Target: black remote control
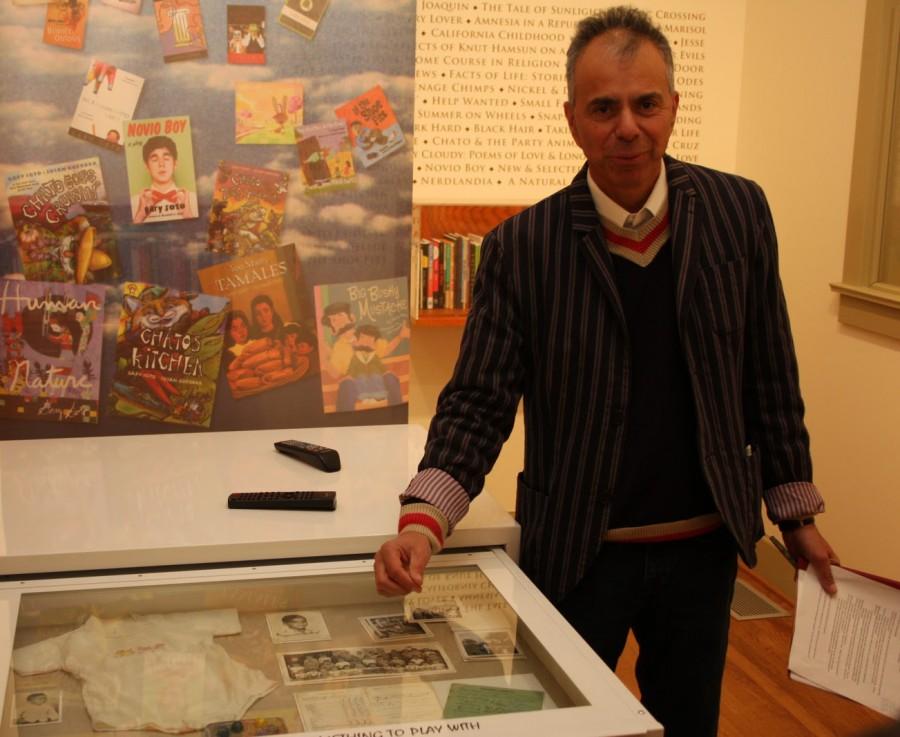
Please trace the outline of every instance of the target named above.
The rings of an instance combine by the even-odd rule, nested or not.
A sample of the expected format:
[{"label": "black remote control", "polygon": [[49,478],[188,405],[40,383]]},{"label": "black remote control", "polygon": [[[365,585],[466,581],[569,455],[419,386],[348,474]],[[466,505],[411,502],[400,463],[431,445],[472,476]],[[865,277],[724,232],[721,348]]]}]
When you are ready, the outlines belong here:
[{"label": "black remote control", "polygon": [[336,491],[272,491],[270,492],[255,492],[233,493],[228,496],[228,507],[234,509],[269,509],[292,510],[333,511],[336,507]]},{"label": "black remote control", "polygon": [[341,469],[341,463],[339,455],[336,450],[297,440],[286,440],[273,443],[276,449],[301,461],[327,472],[334,472]]}]

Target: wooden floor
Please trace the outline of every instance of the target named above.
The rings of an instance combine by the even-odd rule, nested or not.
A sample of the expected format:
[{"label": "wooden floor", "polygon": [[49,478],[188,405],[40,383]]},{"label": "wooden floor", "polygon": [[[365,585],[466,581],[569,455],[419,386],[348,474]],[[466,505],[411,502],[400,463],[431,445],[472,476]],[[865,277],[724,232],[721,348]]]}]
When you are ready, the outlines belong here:
[{"label": "wooden floor", "polygon": [[[866,707],[837,695],[794,682],[788,676],[787,667],[793,624],[792,617],[737,621],[732,619],[720,718],[719,737],[856,737],[876,728],[888,724],[891,720]],[[748,570],[741,568],[739,577],[784,609],[794,611],[791,602]],[[630,638],[616,672],[634,694],[639,694],[633,676],[637,646]]]}]

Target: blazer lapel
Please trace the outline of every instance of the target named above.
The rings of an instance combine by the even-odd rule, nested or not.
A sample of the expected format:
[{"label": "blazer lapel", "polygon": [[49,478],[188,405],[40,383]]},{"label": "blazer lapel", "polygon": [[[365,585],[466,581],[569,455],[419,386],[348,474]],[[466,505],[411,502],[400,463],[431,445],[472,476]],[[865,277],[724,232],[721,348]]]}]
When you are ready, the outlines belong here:
[{"label": "blazer lapel", "polygon": [[667,175],[670,223],[670,240],[676,284],[676,312],[679,325],[683,325],[698,273],[700,251],[702,247],[700,235],[702,223],[705,217],[702,205],[686,168],[682,163],[667,156],[665,160]]},{"label": "blazer lapel", "polygon": [[623,330],[627,333],[624,311],[615,281],[612,259],[602,235],[602,227],[594,202],[587,184],[587,165],[585,165],[573,181],[569,188],[569,198],[575,239],[585,256],[590,270],[597,280],[604,294],[614,309]]}]

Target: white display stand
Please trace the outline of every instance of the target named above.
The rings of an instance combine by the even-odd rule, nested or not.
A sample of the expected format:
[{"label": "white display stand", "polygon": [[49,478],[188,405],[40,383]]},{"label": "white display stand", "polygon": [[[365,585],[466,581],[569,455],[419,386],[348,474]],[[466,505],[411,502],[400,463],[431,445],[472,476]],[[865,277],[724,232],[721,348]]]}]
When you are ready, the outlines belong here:
[{"label": "white display stand", "polygon": [[[0,442],[0,576],[268,560],[285,560],[373,554],[396,530],[400,495],[415,472],[424,447],[426,431],[417,425],[376,426],[9,441]],[[466,517],[446,543],[452,548],[500,546],[516,561],[520,528],[487,492],[476,499]],[[227,494],[240,491],[336,490],[336,512],[228,510]],[[327,474],[274,450],[273,442],[292,437],[339,450],[343,469]]]}]

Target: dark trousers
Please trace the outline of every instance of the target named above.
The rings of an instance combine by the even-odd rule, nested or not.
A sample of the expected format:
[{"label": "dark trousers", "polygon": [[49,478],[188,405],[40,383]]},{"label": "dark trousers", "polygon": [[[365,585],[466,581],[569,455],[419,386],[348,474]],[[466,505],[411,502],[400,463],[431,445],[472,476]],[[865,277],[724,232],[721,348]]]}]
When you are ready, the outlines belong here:
[{"label": "dark trousers", "polygon": [[697,538],[665,543],[605,543],[586,575],[560,605],[561,612],[610,668],[614,670],[631,628],[639,647],[636,676],[644,706],[664,727],[666,737],[716,737],[721,687],[727,648],[731,601],[737,568],[736,545],[724,528]]}]

